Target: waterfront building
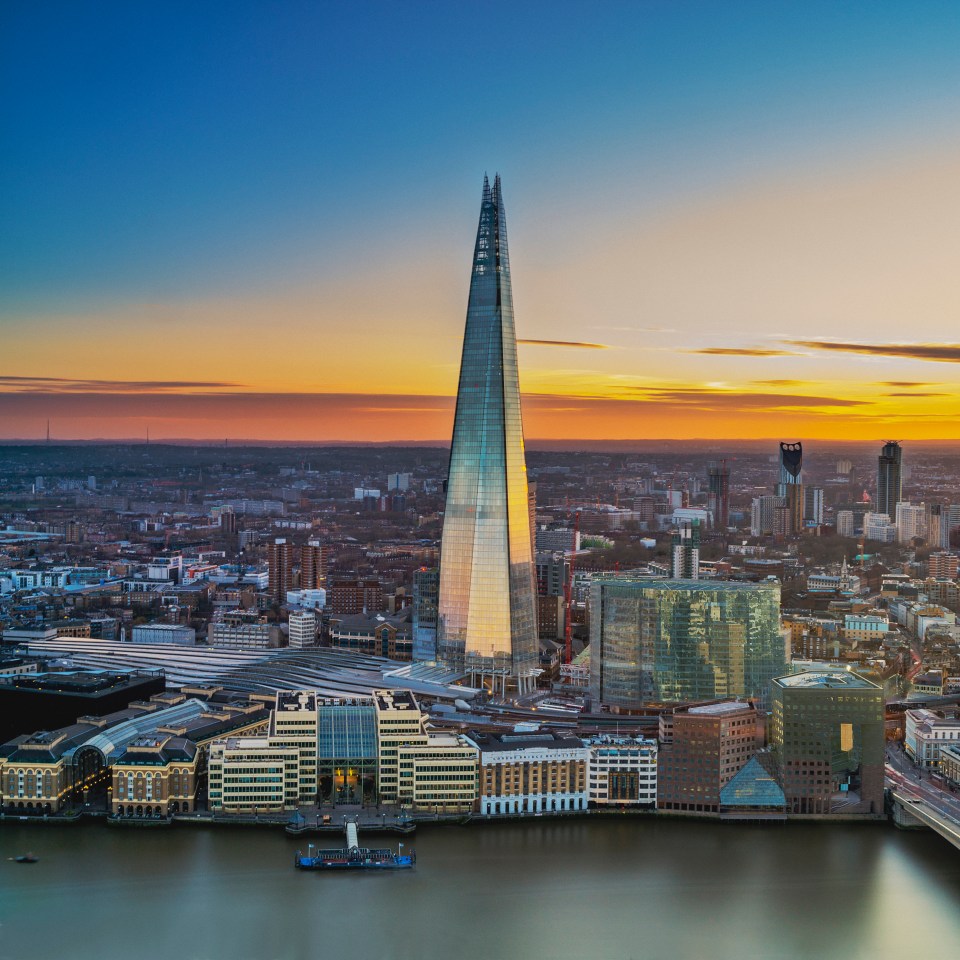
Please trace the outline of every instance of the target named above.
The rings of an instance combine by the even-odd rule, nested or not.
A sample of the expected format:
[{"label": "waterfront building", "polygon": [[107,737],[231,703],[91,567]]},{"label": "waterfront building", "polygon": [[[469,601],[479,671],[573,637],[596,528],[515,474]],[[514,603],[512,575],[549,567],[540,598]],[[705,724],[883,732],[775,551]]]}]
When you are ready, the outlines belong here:
[{"label": "waterfront building", "polygon": [[656,806],[657,792],[658,745],[656,740],[606,735],[583,739],[589,750],[588,773],[588,799],[590,804],[598,806]]},{"label": "waterfront building", "polygon": [[196,644],[196,632],[193,628],[179,625],[163,623],[152,623],[134,627],[132,633],[132,643],[164,643],[190,646]]},{"label": "waterfront building", "polygon": [[146,699],[165,690],[166,684],[163,670],[141,669],[133,670],[81,669],[49,672],[45,671],[25,673],[0,678],[0,743],[16,735],[44,729],[53,730],[72,724],[81,716],[101,716],[124,709],[132,702]]},{"label": "waterfront building", "polygon": [[878,470],[876,512],[882,515],[886,515],[891,522],[895,521],[896,515],[896,504],[902,500],[902,448],[898,441],[887,441],[882,448],[878,460]]},{"label": "waterfront building", "polygon": [[198,747],[187,738],[158,734],[136,738],[112,765],[111,813],[116,816],[141,817],[163,817],[196,810]]},{"label": "waterfront building", "polygon": [[445,813],[469,813],[475,809],[478,795],[478,764],[479,750],[463,735],[446,733],[431,733],[420,742],[401,744],[398,748],[398,783],[396,803],[418,810]]},{"label": "waterfront building", "polygon": [[292,649],[302,649],[316,646],[318,626],[316,614],[311,610],[291,611],[288,621],[288,646]]},{"label": "waterfront building", "polygon": [[585,811],[588,802],[587,773],[590,751],[579,738],[552,731],[501,733],[470,733],[468,740],[480,750],[480,786],[479,811],[481,815],[528,814]]},{"label": "waterfront building", "polygon": [[300,799],[300,751],[298,747],[278,744],[270,737],[241,737],[217,741],[210,746],[208,765],[208,803],[213,812],[251,815],[297,809]]},{"label": "waterfront building", "polygon": [[209,708],[200,699],[176,696],[171,703],[161,696],[157,699],[98,717],[87,716],[68,726],[21,735],[0,746],[0,791],[3,807],[8,813],[29,814],[55,814],[69,801],[85,801],[90,790],[99,785],[105,786],[111,782],[111,769],[120,761],[129,745],[144,737],[161,740],[183,737],[182,728],[203,717]]},{"label": "waterfront building", "polygon": [[773,679],[771,686],[771,715],[769,735],[789,813],[797,814],[866,813],[879,815],[883,810],[884,772],[884,701],[882,687],[852,672],[831,671],[802,673]]},{"label": "waterfront building", "polygon": [[435,662],[437,657],[438,596],[439,588],[439,569],[423,567],[414,572],[413,578],[412,647],[412,658],[418,662]]},{"label": "waterfront building", "polygon": [[378,755],[377,742],[377,715],[372,697],[317,697],[318,712],[317,769],[319,798],[321,802],[357,804],[375,802],[377,795]]},{"label": "waterfront building", "polygon": [[508,686],[529,690],[538,670],[538,646],[530,503],[522,426],[510,269],[500,176],[496,176],[492,189],[485,178],[473,263],[451,449],[441,548],[438,639],[440,660],[471,675],[475,686],[487,682],[504,690]]},{"label": "waterfront building", "polygon": [[592,579],[590,626],[590,686],[592,699],[616,712],[635,711],[649,705],[739,696],[764,698],[770,680],[783,671],[786,658],[784,641],[780,631],[780,584],[772,580],[758,584],[602,576]]},{"label": "waterfront building", "polygon": [[953,787],[960,787],[960,743],[947,743],[942,746],[940,752],[940,763],[941,773],[949,784]]},{"label": "waterfront building", "polygon": [[781,820],[786,818],[786,799],[783,791],[777,780],[775,762],[769,751],[761,751],[751,757],[720,791],[719,811],[721,819]]},{"label": "waterfront building", "polygon": [[[940,766],[942,749],[947,745],[960,743],[960,717],[956,711],[921,709],[914,709],[905,711],[904,726],[904,746],[906,752],[917,766],[926,769],[935,769]],[[942,675],[937,674],[941,684],[940,693],[942,695]]]},{"label": "waterfront building", "polygon": [[271,742],[277,745],[296,747],[299,751],[299,793],[301,801],[305,803],[315,802],[318,788],[317,764],[318,726],[318,713],[317,694],[313,691],[281,691],[276,694],[275,705],[271,720]]},{"label": "waterfront building", "polygon": [[672,714],[670,742],[662,745],[658,762],[657,809],[678,813],[719,814],[722,790],[763,745],[763,726],[761,718],[753,703],[739,701],[725,701],[679,709]]},{"label": "waterfront building", "polygon": [[425,744],[427,739],[426,716],[421,712],[414,696],[407,691],[391,690],[374,691],[373,700],[376,712],[378,761],[378,793],[385,802],[394,802],[399,794],[399,751],[401,746]]}]

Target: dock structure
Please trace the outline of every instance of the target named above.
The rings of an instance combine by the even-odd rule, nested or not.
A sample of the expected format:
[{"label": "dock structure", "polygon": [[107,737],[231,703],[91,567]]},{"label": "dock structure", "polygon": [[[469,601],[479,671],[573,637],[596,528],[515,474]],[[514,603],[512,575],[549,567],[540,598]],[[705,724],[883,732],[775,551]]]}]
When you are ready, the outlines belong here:
[{"label": "dock structure", "polygon": [[[299,850],[295,857],[295,865],[298,869],[311,870],[400,869],[411,868],[416,862],[416,853],[405,854],[388,849],[373,849],[360,847],[358,824],[352,820],[345,823],[346,847],[342,849],[314,849],[310,843],[306,856]],[[403,848],[402,842],[399,846],[401,852]]]},{"label": "dock structure", "polygon": [[960,824],[950,818],[946,817],[921,798],[900,790],[892,790],[894,820],[899,826],[910,827],[921,825],[931,828],[960,851]]}]

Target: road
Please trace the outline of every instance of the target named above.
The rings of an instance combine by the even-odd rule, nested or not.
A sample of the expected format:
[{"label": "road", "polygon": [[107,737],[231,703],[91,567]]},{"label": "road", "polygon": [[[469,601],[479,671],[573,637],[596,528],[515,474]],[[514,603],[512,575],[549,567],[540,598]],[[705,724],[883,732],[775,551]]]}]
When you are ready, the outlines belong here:
[{"label": "road", "polygon": [[960,795],[954,790],[950,790],[941,776],[927,771],[921,772],[913,763],[900,743],[890,743],[886,749],[886,776],[888,786],[899,788],[922,799],[944,817],[960,825]]}]

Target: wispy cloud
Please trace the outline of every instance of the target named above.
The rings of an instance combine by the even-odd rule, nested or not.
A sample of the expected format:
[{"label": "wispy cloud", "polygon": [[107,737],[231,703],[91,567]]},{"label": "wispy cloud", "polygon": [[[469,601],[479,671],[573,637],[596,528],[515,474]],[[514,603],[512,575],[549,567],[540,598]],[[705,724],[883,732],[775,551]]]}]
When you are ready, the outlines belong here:
[{"label": "wispy cloud", "polygon": [[171,381],[137,380],[130,381],[6,375],[0,375],[0,391],[22,393],[163,393],[171,391],[235,389],[245,385],[237,383],[220,381]]},{"label": "wispy cloud", "polygon": [[675,404],[707,410],[771,410],[787,408],[850,407],[867,405],[869,401],[797,394],[781,394],[770,392],[742,392],[704,388],[678,388],[635,387],[631,389],[639,398],[651,401]]},{"label": "wispy cloud", "polygon": [[791,346],[817,350],[930,361],[954,363],[960,363],[960,344],[938,343],[864,343],[848,341],[836,341],[823,339],[807,340],[790,340],[782,341]]},{"label": "wispy cloud", "polygon": [[793,351],[770,348],[711,347],[683,351],[692,354],[719,356],[766,357],[773,357],[794,356],[801,355]]},{"label": "wispy cloud", "polygon": [[884,394],[888,397],[911,397],[915,398],[936,397],[944,397],[953,396],[952,394],[941,392],[915,391],[895,391]]},{"label": "wispy cloud", "polygon": [[589,342],[537,339],[518,339],[516,343],[527,345],[549,346],[586,349],[610,349],[609,345]]}]

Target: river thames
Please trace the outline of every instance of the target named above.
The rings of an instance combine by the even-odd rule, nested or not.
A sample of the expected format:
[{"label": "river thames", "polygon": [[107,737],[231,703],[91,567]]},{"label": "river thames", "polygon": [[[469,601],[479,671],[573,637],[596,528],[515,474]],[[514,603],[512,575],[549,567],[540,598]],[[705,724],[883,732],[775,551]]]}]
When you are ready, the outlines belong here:
[{"label": "river thames", "polygon": [[[614,958],[643,960],[816,958],[820,960],[951,955],[960,939],[960,853],[931,832],[899,832],[888,825],[795,824],[762,827],[633,818],[424,828],[407,842],[419,855],[415,870],[386,873],[320,874],[295,871],[292,856],[303,843],[270,830],[193,828],[125,829],[92,824],[62,827],[29,827],[8,821],[0,825],[0,956],[5,960],[60,958],[195,958],[199,960],[294,960],[298,958],[417,958],[423,960]],[[40,858],[35,865],[18,865],[5,859],[30,850]],[[396,838],[367,837],[369,846],[396,845]]]}]

